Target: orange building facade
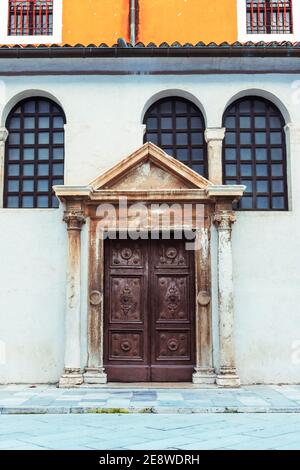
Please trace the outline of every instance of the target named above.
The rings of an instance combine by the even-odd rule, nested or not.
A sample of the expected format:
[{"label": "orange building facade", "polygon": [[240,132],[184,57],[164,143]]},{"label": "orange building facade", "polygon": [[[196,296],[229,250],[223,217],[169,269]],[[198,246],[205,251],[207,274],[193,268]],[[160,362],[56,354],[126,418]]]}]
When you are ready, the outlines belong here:
[{"label": "orange building facade", "polygon": [[[176,41],[184,43],[188,42],[195,43],[199,41],[208,42],[234,42],[237,38],[237,0],[227,0],[223,3],[219,0],[72,0],[44,0],[37,2],[33,0],[0,0],[0,44],[53,43],[75,45],[79,43],[84,45],[105,43],[110,46],[114,45],[120,37],[133,44],[139,42],[148,43],[153,42],[159,44],[163,42],[172,43]],[[38,24],[51,24],[51,31],[39,31]]]},{"label": "orange building facade", "polygon": [[201,42],[208,44],[212,42],[219,44],[223,43],[271,41],[300,41],[300,0],[286,0],[270,2],[269,0],[99,0],[0,0],[0,44],[68,44],[73,46],[79,44],[86,46],[90,44],[100,45],[104,43],[111,47],[121,38],[133,45],[154,43],[158,45],[165,43],[195,44]]},{"label": "orange building facade", "polygon": [[[165,41],[171,43],[178,41],[183,43],[188,42],[194,43],[201,41],[208,43],[213,41],[219,43],[224,41],[233,42],[237,40],[237,0],[135,0],[136,41],[146,43],[153,42],[159,44]],[[73,45],[77,43],[85,44],[104,42],[112,46],[120,36],[130,42],[130,0],[88,0],[84,3],[80,0],[63,0],[63,33],[62,38],[63,42]]]}]

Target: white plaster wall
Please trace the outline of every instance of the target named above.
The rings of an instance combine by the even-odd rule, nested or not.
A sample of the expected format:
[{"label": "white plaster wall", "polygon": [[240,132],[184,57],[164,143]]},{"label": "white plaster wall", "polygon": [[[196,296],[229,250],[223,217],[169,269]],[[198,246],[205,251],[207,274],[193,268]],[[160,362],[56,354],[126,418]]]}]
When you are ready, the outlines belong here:
[{"label": "white plaster wall", "polygon": [[[179,95],[192,97],[205,111],[208,127],[221,127],[223,109],[235,97],[246,93],[266,95],[280,105],[287,122],[300,126],[300,106],[294,80],[300,80],[300,75],[281,74],[249,75],[244,74],[186,75],[129,75],[111,76],[105,75],[71,76],[2,77],[4,94],[0,102],[3,107],[2,124],[8,109],[7,103],[13,103],[18,98],[31,93],[52,96],[62,105],[67,117],[66,134],[66,184],[84,184],[140,146],[143,141],[142,113],[147,103],[153,102],[153,96]],[[294,341],[300,340],[300,236],[300,192],[299,188],[300,170],[300,144],[294,145],[290,156],[290,190],[291,210],[286,213],[239,213],[233,232],[237,364],[243,383],[289,383],[300,382],[300,365],[292,357]],[[51,382],[58,379],[63,367],[65,257],[66,253],[66,232],[60,211],[12,210],[0,210],[0,339],[6,343],[7,359],[5,364],[0,364],[0,382]],[[214,338],[217,339],[217,322],[214,310]],[[216,281],[214,282],[213,304],[216,311]],[[83,297],[83,320],[86,315],[86,301]],[[83,337],[82,347],[85,359],[86,342]],[[83,275],[83,293],[86,288],[86,276]],[[213,237],[213,252],[215,256],[215,237]],[[215,357],[219,350],[215,345]],[[83,336],[87,328],[83,325]]]},{"label": "white plaster wall", "polygon": [[55,382],[61,373],[63,365],[65,278],[66,265],[65,260],[65,243],[66,233],[60,210],[6,210],[0,209],[0,240],[0,339],[2,347],[2,354],[0,358],[0,383],[23,382],[35,383],[50,382]]},{"label": "white plaster wall", "polygon": [[299,234],[299,203],[297,214],[262,214],[239,214],[237,223],[234,229],[233,241],[236,321],[235,325],[237,358],[237,365],[243,383],[300,383],[300,372],[299,355],[295,353],[299,346],[300,335],[299,316],[300,279],[299,264],[300,242]]}]

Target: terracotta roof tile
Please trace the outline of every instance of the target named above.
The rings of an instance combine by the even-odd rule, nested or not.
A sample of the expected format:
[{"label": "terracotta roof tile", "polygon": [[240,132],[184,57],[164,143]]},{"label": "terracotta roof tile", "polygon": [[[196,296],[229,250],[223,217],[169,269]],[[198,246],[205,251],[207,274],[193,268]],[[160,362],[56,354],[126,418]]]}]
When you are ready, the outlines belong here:
[{"label": "terracotta roof tile", "polygon": [[32,44],[22,45],[4,45],[0,46],[0,57],[28,57],[32,56],[39,57],[74,56],[81,57],[144,57],[165,56],[172,57],[181,56],[194,57],[209,56],[210,54],[216,56],[249,56],[253,55],[266,56],[270,55],[281,56],[300,56],[300,42],[290,42],[286,41],[280,42],[275,41],[267,42],[262,41],[256,43],[249,41],[244,43],[238,42],[231,43],[225,42],[218,44],[213,42],[206,44],[201,41],[195,44],[174,42],[171,44],[164,42],[158,45],[152,42],[145,44],[139,41],[134,47],[131,43],[126,43],[124,39],[120,38],[116,44],[110,46],[104,43],[84,45],[79,43],[74,45],[66,44],[61,45],[57,44],[48,45],[42,44],[36,45]]},{"label": "terracotta roof tile", "polygon": [[19,44],[11,45],[0,45],[0,48],[7,48],[11,49],[20,48],[22,49],[31,48],[37,49],[42,48],[115,48],[129,48],[133,49],[140,48],[206,48],[234,48],[243,47],[256,48],[261,47],[265,48],[274,47],[283,47],[300,48],[300,42],[294,42],[284,41],[280,42],[276,41],[267,42],[263,41],[257,42],[248,41],[243,43],[238,41],[233,43],[223,42],[217,45],[215,42],[205,43],[200,41],[194,44],[186,43],[174,42],[170,44],[166,42],[163,42],[159,45],[152,42],[146,44],[142,42],[138,42],[134,47],[131,43],[127,43],[120,38],[116,44],[110,46],[105,43],[102,43],[98,45],[94,44],[85,45],[78,43],[74,45],[66,44],[53,44],[49,45],[45,44],[29,44],[23,45]]}]

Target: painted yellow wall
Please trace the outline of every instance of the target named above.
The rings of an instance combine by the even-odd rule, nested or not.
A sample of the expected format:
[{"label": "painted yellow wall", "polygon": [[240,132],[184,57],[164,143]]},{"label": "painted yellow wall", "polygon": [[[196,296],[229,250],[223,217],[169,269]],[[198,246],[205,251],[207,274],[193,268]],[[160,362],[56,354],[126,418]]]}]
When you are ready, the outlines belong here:
[{"label": "painted yellow wall", "polygon": [[129,0],[63,0],[63,43],[73,45],[79,43],[86,45],[93,43],[97,45],[103,42],[112,45],[116,42],[119,37],[124,37],[128,42],[129,38]]},{"label": "painted yellow wall", "polygon": [[[237,40],[237,23],[236,0],[138,0],[139,9],[137,31],[137,40],[145,43],[154,42],[159,44],[165,41],[171,43],[177,41],[184,43],[189,42],[194,43],[201,41],[208,43],[212,41],[219,43],[224,41],[233,42]],[[129,12],[130,0],[63,0],[63,43],[73,44],[80,43],[87,45],[93,42],[97,45],[104,42],[110,45],[114,44],[118,38],[122,37],[129,41]]]},{"label": "painted yellow wall", "polygon": [[212,41],[219,43],[224,41],[233,42],[237,40],[237,15],[236,0],[139,0],[140,8],[140,13],[139,40],[146,43],[152,42],[159,43],[165,41],[169,43],[177,41],[194,43],[201,41],[208,43]]}]

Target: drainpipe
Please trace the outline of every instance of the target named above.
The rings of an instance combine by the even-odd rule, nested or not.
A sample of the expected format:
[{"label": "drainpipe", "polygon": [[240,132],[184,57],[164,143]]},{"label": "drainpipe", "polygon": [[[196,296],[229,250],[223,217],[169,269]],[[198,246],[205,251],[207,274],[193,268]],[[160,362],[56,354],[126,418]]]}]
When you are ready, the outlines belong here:
[{"label": "drainpipe", "polygon": [[136,42],[136,0],[130,0],[130,41],[133,46],[135,46]]}]

